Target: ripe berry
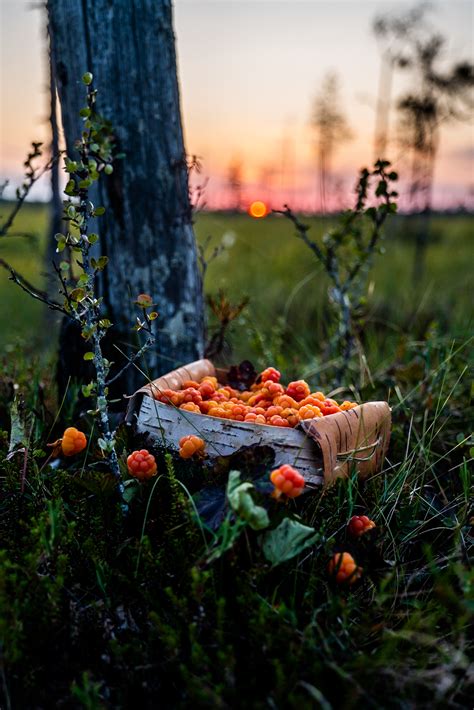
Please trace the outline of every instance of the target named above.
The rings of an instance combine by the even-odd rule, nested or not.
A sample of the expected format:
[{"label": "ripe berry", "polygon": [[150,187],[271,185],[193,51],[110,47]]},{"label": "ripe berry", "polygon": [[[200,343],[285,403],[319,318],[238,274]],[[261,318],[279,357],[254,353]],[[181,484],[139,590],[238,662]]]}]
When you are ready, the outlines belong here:
[{"label": "ripe berry", "polygon": [[127,459],[127,465],[130,475],[136,478],[140,481],[144,481],[149,479],[155,475],[157,471],[156,458],[145,449],[132,452]]},{"label": "ripe berry", "polygon": [[210,382],[204,382],[199,385],[199,391],[203,399],[209,399],[215,393],[215,389],[214,385]]},{"label": "ripe berry", "polygon": [[300,407],[298,413],[300,420],[311,419],[322,416],[322,412],[318,406],[309,404]]},{"label": "ripe berry", "polygon": [[286,394],[294,399],[298,402],[302,400],[310,395],[310,389],[307,383],[303,379],[298,381],[294,381],[289,384],[286,389]]},{"label": "ripe berry", "polygon": [[184,410],[189,412],[200,413],[201,413],[201,411],[200,406],[192,402],[186,402],[181,405],[180,405],[179,409]]},{"label": "ripe berry", "polygon": [[272,367],[267,368],[261,373],[260,378],[261,382],[272,381],[276,383],[279,382],[281,375],[279,371]]},{"label": "ripe berry", "polygon": [[375,523],[366,516],[364,515],[362,516],[353,516],[350,520],[348,524],[348,529],[350,534],[355,537],[359,537],[369,530],[376,527]]},{"label": "ripe berry", "polygon": [[193,380],[186,380],[188,381],[184,381],[181,387],[183,389],[191,388],[198,389],[199,387],[199,383]]},{"label": "ripe berry", "polygon": [[61,448],[64,456],[72,456],[80,452],[86,448],[87,444],[86,435],[74,427],[69,427],[64,432],[61,442]]},{"label": "ripe berry", "polygon": [[186,459],[191,457],[196,454],[202,456],[205,450],[205,444],[204,440],[199,437],[195,435],[188,435],[181,438],[179,442],[179,454],[182,458]]},{"label": "ripe berry", "polygon": [[346,411],[358,406],[356,403],[348,401],[344,401],[340,406],[340,410],[342,411]]},{"label": "ripe berry", "polygon": [[295,498],[301,494],[303,490],[305,482],[303,476],[295,469],[291,465],[286,464],[272,471],[269,478],[275,487],[274,494],[274,497],[279,498],[283,492],[288,498]]},{"label": "ripe berry", "polygon": [[337,413],[341,411],[339,406],[332,400],[327,399],[322,402],[319,405],[321,411],[324,416]]},{"label": "ripe berry", "polygon": [[353,584],[362,575],[362,569],[358,567],[354,559],[350,553],[346,552],[336,553],[328,564],[328,573],[333,576],[338,584]]},{"label": "ripe berry", "polygon": [[266,389],[269,393],[271,397],[274,397],[279,396],[284,394],[284,388],[281,384],[277,383],[274,382],[270,380],[265,383],[265,387]]}]

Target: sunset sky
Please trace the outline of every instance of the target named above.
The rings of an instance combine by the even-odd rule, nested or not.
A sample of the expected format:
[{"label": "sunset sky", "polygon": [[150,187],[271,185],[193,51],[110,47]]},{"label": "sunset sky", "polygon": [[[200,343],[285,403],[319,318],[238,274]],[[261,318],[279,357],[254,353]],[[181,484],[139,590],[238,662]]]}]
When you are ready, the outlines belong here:
[{"label": "sunset sky", "polygon": [[[326,73],[331,69],[340,75],[342,101],[354,138],[341,146],[335,157],[335,170],[347,194],[358,168],[373,159],[374,108],[380,64],[378,45],[370,32],[374,14],[411,8],[408,2],[257,0],[247,2],[231,0],[175,0],[175,22],[179,72],[187,151],[201,157],[209,182],[206,194],[210,206],[228,205],[227,175],[230,162],[239,161],[242,165],[245,200],[264,199],[279,207],[284,200],[308,210],[315,206],[317,182],[314,153],[314,135],[310,125],[311,103]],[[16,183],[30,141],[48,139],[47,65],[45,55],[44,14],[27,0],[1,0],[1,89],[0,178]],[[473,125],[455,124],[443,128],[436,177],[435,203],[441,207],[465,202],[474,185],[473,164],[474,151]],[[448,37],[446,57],[472,59],[473,2],[461,0],[443,0],[433,4],[431,23]],[[404,175],[403,151],[393,142],[388,155]],[[39,185],[35,196],[46,199],[49,185]],[[395,94],[402,88],[401,79],[395,83]]]}]

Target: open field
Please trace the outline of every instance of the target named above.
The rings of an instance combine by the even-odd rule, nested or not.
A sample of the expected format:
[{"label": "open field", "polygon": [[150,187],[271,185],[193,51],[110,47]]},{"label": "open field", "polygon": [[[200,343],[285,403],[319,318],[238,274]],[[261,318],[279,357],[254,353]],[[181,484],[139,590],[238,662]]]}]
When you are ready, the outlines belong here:
[{"label": "open field", "polygon": [[[196,234],[201,243],[211,234],[211,248],[222,243],[225,249],[208,267],[205,284],[206,293],[214,293],[221,287],[232,301],[248,296],[250,300],[245,319],[248,329],[265,335],[267,343],[271,348],[271,333],[276,327],[284,334],[286,345],[303,358],[314,357],[324,336],[327,316],[327,281],[319,266],[303,243],[295,237],[292,225],[283,218],[270,216],[262,220],[255,220],[245,215],[231,215],[220,213],[200,213],[196,221]],[[425,277],[421,283],[413,284],[413,225],[415,218],[398,216],[390,220],[383,244],[385,254],[377,256],[368,285],[366,324],[367,336],[379,340],[375,348],[385,350],[388,336],[399,336],[408,331],[421,336],[429,323],[436,323],[443,332],[462,337],[472,332],[472,266],[469,257],[472,252],[473,218],[468,216],[438,216],[433,217],[431,242],[428,248]],[[41,326],[44,309],[8,281],[6,271],[0,274],[0,350],[18,339],[28,344],[44,343],[44,330]],[[11,263],[35,283],[44,286],[42,257],[47,226],[47,207],[43,205],[25,205],[15,224],[16,230],[33,233],[33,239],[18,238],[6,239],[0,243],[0,256]],[[333,219],[309,218],[305,222],[312,225],[311,235],[317,240],[332,223]],[[233,344],[236,358],[253,355],[251,346],[240,337]]]}]

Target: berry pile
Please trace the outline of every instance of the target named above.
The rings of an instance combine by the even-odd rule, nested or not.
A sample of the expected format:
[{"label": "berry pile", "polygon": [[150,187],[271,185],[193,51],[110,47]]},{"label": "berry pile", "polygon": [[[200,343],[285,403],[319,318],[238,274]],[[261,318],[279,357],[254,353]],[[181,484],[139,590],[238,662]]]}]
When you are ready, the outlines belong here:
[{"label": "berry pile", "polygon": [[184,382],[181,390],[166,389],[154,392],[155,399],[165,404],[174,406],[186,411],[237,421],[281,427],[294,427],[302,420],[325,416],[350,409],[358,405],[349,401],[344,401],[340,404],[318,391],[312,393],[307,383],[303,380],[290,382],[286,387],[280,383],[280,373],[272,366],[262,372],[250,389],[241,392],[228,385],[221,386],[215,377],[206,376],[199,382],[191,380]]}]

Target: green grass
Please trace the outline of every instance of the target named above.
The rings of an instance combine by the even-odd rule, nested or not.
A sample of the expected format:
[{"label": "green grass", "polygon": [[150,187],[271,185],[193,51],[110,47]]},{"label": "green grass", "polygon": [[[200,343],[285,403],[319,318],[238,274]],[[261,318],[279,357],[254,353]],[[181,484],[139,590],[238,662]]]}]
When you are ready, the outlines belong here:
[{"label": "green grass", "polygon": [[[177,459],[156,448],[159,478],[142,485],[127,483],[131,509],[124,517],[96,442],[97,436],[90,415],[73,416],[71,402],[60,408],[55,400],[54,361],[40,365],[43,313],[2,274],[0,286],[0,426],[0,690],[2,707],[126,708],[130,707],[211,708],[383,708],[400,710],[469,707],[472,701],[469,661],[473,648],[468,631],[473,618],[472,525],[473,401],[471,379],[470,218],[436,216],[424,283],[412,284],[412,220],[396,217],[385,239],[386,255],[378,257],[371,275],[363,340],[371,376],[362,359],[354,362],[347,384],[361,401],[387,399],[392,407],[393,424],[390,449],[382,471],[364,484],[352,477],[281,506],[260,485],[271,469],[271,454],[261,450],[235,455],[213,467]],[[235,232],[235,243],[209,267],[205,289],[214,294],[221,286],[233,300],[250,295],[249,311],[233,325],[224,361],[250,356],[257,366],[276,364],[289,376],[298,375],[331,388],[330,372],[326,367],[327,284],[307,251],[283,219],[253,220],[244,216],[201,214],[195,227],[201,241],[210,233],[217,244],[227,232]],[[266,507],[273,529],[286,517],[315,529],[313,544],[281,565],[271,567],[262,550],[263,532],[228,514],[216,531],[200,506],[198,493],[204,489],[221,511],[228,472],[235,468],[256,485],[255,502]],[[0,253],[36,283],[42,282],[37,257],[44,245],[46,208],[27,205],[16,228],[38,232],[38,241],[3,241]],[[91,438],[87,451],[52,468],[47,465],[47,443],[60,436],[64,425],[77,425]],[[326,572],[332,554],[348,550],[363,569],[362,579],[349,588],[338,587]],[[116,437],[124,478],[126,455],[148,442],[123,426]],[[350,539],[346,524],[353,514],[369,514],[377,528],[359,540]],[[21,438],[20,452],[7,457],[12,430]],[[324,221],[314,218],[314,237],[321,237]],[[19,419],[11,408],[14,394],[19,394]]]},{"label": "green grass", "polygon": [[[277,322],[291,348],[306,358],[317,351],[324,336],[328,317],[326,278],[305,245],[295,237],[292,225],[282,218],[269,217],[263,220],[255,220],[245,215],[228,215],[217,213],[200,213],[196,221],[196,233],[200,242],[211,234],[213,246],[230,239],[234,242],[209,266],[205,286],[207,292],[214,293],[222,287],[231,299],[238,300],[246,294],[250,299],[247,314],[250,329],[267,335]],[[413,284],[413,218],[396,217],[390,222],[383,245],[387,253],[377,258],[368,283],[366,322],[369,330],[384,334],[376,347],[382,346],[388,332],[399,334],[425,327],[429,321],[437,321],[444,331],[463,336],[472,331],[471,282],[470,255],[472,244],[472,218],[465,216],[434,216],[431,241],[427,251],[427,269],[422,283]],[[48,215],[47,206],[26,204],[17,219],[14,229],[33,233],[34,239],[11,238],[0,241],[0,256],[11,263],[38,286],[44,286],[44,254]],[[0,276],[0,350],[18,340],[28,343],[44,343],[43,307],[30,299],[8,280],[8,274],[4,271]],[[319,239],[332,220],[308,218],[313,238]],[[237,357],[255,355],[257,351],[246,342],[233,344]],[[0,202],[1,212],[6,213],[6,206]]]}]

